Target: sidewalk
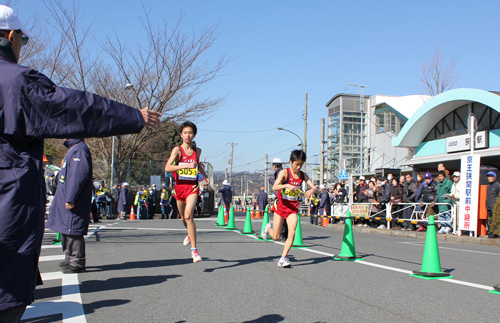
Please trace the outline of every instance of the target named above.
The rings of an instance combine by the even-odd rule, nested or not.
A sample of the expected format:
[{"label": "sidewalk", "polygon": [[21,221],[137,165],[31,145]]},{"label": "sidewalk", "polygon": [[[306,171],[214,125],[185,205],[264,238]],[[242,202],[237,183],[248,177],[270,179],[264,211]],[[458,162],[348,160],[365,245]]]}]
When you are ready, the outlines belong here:
[{"label": "sidewalk", "polygon": [[[426,235],[426,232],[404,231],[399,230],[383,229],[378,229],[374,228],[353,226],[352,228],[353,232],[391,236],[412,238],[419,239],[425,239]],[[477,237],[463,236],[459,236],[451,234],[437,234],[438,241],[446,241],[453,242],[474,244],[495,246],[500,247],[500,239],[491,239],[486,236]],[[344,231],[344,225],[335,224],[331,224],[324,228],[340,231]]]}]

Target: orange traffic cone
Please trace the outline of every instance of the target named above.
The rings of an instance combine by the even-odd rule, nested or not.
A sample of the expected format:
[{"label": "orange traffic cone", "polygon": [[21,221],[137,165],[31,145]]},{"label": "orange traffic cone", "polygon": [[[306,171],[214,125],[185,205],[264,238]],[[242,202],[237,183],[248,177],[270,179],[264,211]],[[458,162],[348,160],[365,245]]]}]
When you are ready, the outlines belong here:
[{"label": "orange traffic cone", "polygon": [[255,213],[253,211],[251,212],[249,208],[247,211],[249,214],[250,212],[251,219],[255,219],[256,217]]},{"label": "orange traffic cone", "polygon": [[329,221],[326,211],[325,207],[323,210],[324,211],[323,214],[322,227],[325,227],[329,225],[330,224]]},{"label": "orange traffic cone", "polygon": [[226,208],[224,206],[224,217],[225,225],[229,224],[228,223],[228,216]]},{"label": "orange traffic cone", "polygon": [[258,205],[257,204],[255,214],[256,218],[261,218],[261,213]]},{"label": "orange traffic cone", "polygon": [[131,206],[130,219],[131,220],[136,220],[135,214],[134,212],[134,208],[135,207]]}]

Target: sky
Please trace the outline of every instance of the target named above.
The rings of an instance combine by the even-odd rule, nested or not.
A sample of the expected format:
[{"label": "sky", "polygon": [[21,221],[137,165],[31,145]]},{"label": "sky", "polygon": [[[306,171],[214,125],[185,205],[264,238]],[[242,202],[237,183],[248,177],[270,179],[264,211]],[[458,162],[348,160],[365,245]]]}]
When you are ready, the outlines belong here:
[{"label": "sky", "polygon": [[[308,93],[307,151],[309,164],[319,164],[321,118],[328,122],[326,103],[338,93],[360,94],[358,88],[346,86],[350,83],[366,85],[365,95],[401,95],[426,94],[418,81],[422,63],[431,59],[438,45],[447,63],[453,61],[459,78],[455,88],[476,88],[486,90],[500,90],[499,80],[500,70],[498,55],[500,51],[500,1],[325,1],[263,1],[259,0],[245,1],[143,0],[144,7],[151,10],[151,21],[160,23],[162,19],[176,23],[180,15],[185,15],[182,30],[199,32],[205,28],[217,25],[218,38],[205,58],[214,62],[223,55],[230,56],[232,60],[215,80],[211,81],[200,95],[207,98],[228,95],[224,103],[212,116],[195,121],[198,127],[197,144],[203,150],[202,155],[218,171],[228,170],[232,143],[234,144],[233,172],[250,171],[263,171],[266,153],[271,161],[275,156],[287,161],[291,150],[297,148],[301,141],[294,135],[276,128],[281,127],[293,132],[303,139],[305,94]],[[143,14],[141,1],[125,0],[75,0],[90,31],[97,40],[115,32],[121,38],[141,39],[142,34],[140,19]],[[21,20],[33,13],[45,10],[40,0],[19,0],[15,7]]]}]

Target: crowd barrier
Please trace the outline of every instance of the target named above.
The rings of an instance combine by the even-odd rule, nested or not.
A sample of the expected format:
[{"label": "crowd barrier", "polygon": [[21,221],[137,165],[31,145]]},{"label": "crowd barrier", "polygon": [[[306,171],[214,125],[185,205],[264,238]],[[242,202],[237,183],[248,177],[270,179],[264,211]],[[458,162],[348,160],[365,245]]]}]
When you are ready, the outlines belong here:
[{"label": "crowd barrier", "polygon": [[[435,220],[436,223],[448,223],[453,226],[454,231],[456,228],[456,206],[450,203],[434,203],[435,206],[444,205],[448,206],[448,211],[429,214],[430,203],[423,203],[422,207],[419,203],[401,203],[395,204],[389,203],[385,204],[385,209],[377,210],[381,206],[377,203],[356,203],[352,204],[346,203],[339,203],[331,206],[330,215],[322,215],[325,210],[318,210],[318,214],[309,214],[310,207],[302,207],[302,210],[299,209],[299,213],[312,217],[345,220],[347,212],[350,210],[351,214],[350,218],[354,220],[374,220],[383,222],[387,222],[386,229],[390,229],[391,224],[408,222],[412,224],[425,225],[429,222],[427,215],[432,215],[437,219],[444,214],[449,213],[451,216],[449,221],[440,220]],[[406,210],[411,210],[411,214],[409,218],[403,218],[403,212]],[[393,206],[398,206],[398,210],[393,210]],[[367,215],[355,215],[360,213],[367,213]],[[359,210],[354,210],[355,207]]]}]

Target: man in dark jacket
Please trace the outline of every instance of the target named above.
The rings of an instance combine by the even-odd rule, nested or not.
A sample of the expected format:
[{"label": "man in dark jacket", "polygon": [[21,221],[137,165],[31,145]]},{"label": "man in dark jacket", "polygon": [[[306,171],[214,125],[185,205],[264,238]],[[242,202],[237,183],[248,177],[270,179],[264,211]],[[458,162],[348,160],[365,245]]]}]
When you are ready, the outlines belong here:
[{"label": "man in dark jacket", "polygon": [[63,143],[68,149],[61,168],[58,187],[50,210],[50,214],[46,227],[54,231],[61,233],[61,243],[65,256],[65,260],[59,264],[64,273],[77,273],[84,272],[86,267],[85,244],[84,236],[88,233],[88,227],[90,220],[89,216],[91,207],[90,203],[92,191],[92,159],[88,148],[83,139],[69,139]]},{"label": "man in dark jacket", "polygon": [[120,185],[114,184],[110,191],[111,198],[112,200],[110,204],[110,212],[111,218],[116,219],[118,218],[117,208],[118,202],[119,197]]},{"label": "man in dark jacket", "polygon": [[326,215],[330,217],[331,210],[330,197],[327,190],[325,185],[323,184],[322,184],[319,186],[320,190],[320,196],[319,209],[319,213],[320,215],[324,215],[324,211],[326,210]]},{"label": "man in dark jacket", "polygon": [[[422,184],[422,191],[420,201],[420,207],[425,210],[425,215],[427,216],[436,214],[437,209],[435,205],[438,199],[438,191],[436,182],[432,180],[432,175],[427,172],[424,176],[424,181]],[[421,224],[417,232],[426,231],[426,226],[422,225]],[[428,203],[430,205],[426,205],[424,209],[424,203]]]},{"label": "man in dark jacket", "polygon": [[227,214],[229,215],[231,200],[232,202],[232,198],[233,192],[232,194],[232,189],[229,185],[229,182],[226,180],[224,180],[222,184],[223,184],[223,188],[219,189],[217,193],[221,193],[223,203],[224,203]]},{"label": "man in dark jacket", "polygon": [[149,215],[148,218],[153,220],[156,209],[157,197],[157,195],[158,193],[156,188],[156,184],[153,184],[149,192],[148,199],[149,197],[148,207],[148,211]]},{"label": "man in dark jacket", "polygon": [[489,171],[487,174],[488,182],[486,199],[487,219],[487,233],[489,238],[495,238],[494,234],[490,231],[491,229],[491,224],[493,213],[494,206],[496,202],[500,192],[500,184],[496,180],[496,173],[493,171]]},{"label": "man in dark jacket", "polygon": [[18,322],[28,304],[33,302],[35,285],[41,281],[38,264],[44,230],[45,186],[43,175],[43,158],[44,138],[69,138],[102,137],[140,132],[145,124],[155,127],[159,126],[159,113],[146,109],[138,110],[91,93],[73,90],[57,86],[43,74],[29,68],[17,64],[23,46],[31,35],[23,28],[21,23],[11,8],[0,5],[0,188],[0,208],[2,212],[0,218],[0,321]]},{"label": "man in dark jacket", "polygon": [[[403,203],[415,203],[417,188],[416,184],[413,178],[412,174],[407,174],[405,178],[406,180],[404,185],[403,198]],[[410,220],[414,209],[415,208],[409,205],[404,205],[403,216],[404,220]],[[414,229],[411,222],[403,222],[403,229],[411,231]]]},{"label": "man in dark jacket", "polygon": [[128,191],[129,185],[127,182],[123,183],[120,192],[118,204],[118,209],[119,215],[122,220],[126,220],[126,215],[128,208],[129,210],[128,199]]},{"label": "man in dark jacket", "polygon": [[262,187],[261,186],[261,190],[259,193],[257,197],[257,201],[260,211],[262,211],[263,212],[268,203],[268,196],[266,192],[263,190],[266,188]]}]

